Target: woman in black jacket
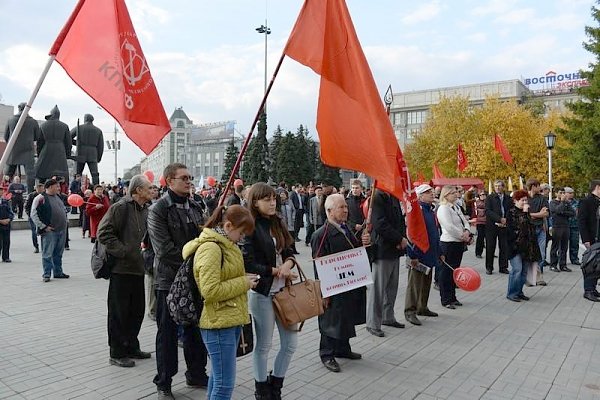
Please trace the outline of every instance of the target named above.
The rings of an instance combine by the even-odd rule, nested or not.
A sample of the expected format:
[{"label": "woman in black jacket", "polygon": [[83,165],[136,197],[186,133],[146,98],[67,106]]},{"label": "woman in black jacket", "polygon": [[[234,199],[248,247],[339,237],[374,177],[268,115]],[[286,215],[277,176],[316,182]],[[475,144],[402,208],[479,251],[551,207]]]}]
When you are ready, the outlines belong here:
[{"label": "woman in black jacket", "polygon": [[[286,329],[275,317],[272,301],[272,296],[283,288],[286,279],[293,279],[298,276],[292,270],[294,264],[292,245],[294,241],[282,220],[277,214],[277,196],[275,190],[267,184],[260,182],[255,184],[249,189],[247,198],[248,206],[255,220],[255,232],[241,243],[246,272],[257,274],[261,277],[258,284],[249,294],[249,307],[252,314],[256,337],[256,342],[253,357],[256,399],[280,399],[283,380],[297,346],[297,332]],[[267,376],[267,362],[272,343],[272,339],[275,323],[277,323],[280,339],[280,348],[275,360],[272,375]]]}]

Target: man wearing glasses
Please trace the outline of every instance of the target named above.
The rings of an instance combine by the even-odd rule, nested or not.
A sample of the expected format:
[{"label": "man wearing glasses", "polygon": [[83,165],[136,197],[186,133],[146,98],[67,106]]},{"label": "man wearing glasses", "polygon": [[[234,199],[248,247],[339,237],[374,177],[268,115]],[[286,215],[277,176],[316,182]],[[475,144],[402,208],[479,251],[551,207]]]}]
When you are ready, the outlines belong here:
[{"label": "man wearing glasses", "polygon": [[[170,317],[166,299],[178,269],[183,262],[182,249],[187,242],[199,236],[200,227],[203,223],[202,210],[199,204],[190,199],[189,192],[193,179],[185,165],[178,163],[167,165],[163,173],[169,190],[150,208],[148,219],[148,228],[151,244],[155,252],[154,270],[156,293],[156,319],[157,325],[156,348],[157,374],[154,379],[157,389],[159,399],[172,399],[171,385],[173,376],[177,373],[178,357],[178,327]],[[207,387],[208,379],[206,374],[207,354],[198,326],[183,327],[183,349],[187,366],[186,377],[186,384],[191,387]]]}]

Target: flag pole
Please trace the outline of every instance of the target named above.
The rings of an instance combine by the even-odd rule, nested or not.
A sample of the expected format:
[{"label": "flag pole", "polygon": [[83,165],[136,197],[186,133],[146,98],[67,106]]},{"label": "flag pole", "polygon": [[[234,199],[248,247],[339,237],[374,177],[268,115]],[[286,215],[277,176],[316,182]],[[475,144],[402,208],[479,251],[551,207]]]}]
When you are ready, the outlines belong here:
[{"label": "flag pole", "polygon": [[[46,77],[51,66],[55,59],[55,55],[50,55],[45,67],[24,109],[20,116],[16,126],[11,134],[8,142],[0,161],[0,171],[4,171],[8,158],[22,129],[23,125],[42,84]],[[33,190],[32,188],[28,188],[29,190]]]},{"label": "flag pole", "polygon": [[240,167],[241,162],[249,144],[252,135],[256,126],[265,106],[269,94],[285,57],[285,52],[283,52],[278,62],[268,86],[267,87],[249,132],[244,142],[232,171],[222,195],[219,200],[218,206],[222,206],[226,196]]}]

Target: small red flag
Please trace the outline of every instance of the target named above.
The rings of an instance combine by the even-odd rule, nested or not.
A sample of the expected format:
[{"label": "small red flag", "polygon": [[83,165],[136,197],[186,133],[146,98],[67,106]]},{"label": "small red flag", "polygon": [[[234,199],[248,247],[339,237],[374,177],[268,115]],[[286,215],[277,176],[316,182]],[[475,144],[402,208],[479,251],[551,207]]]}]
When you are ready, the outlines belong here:
[{"label": "small red flag", "polygon": [[158,144],[171,128],[133,26],[124,0],[80,0],[48,53],[56,56],[56,60],[64,69],[74,82],[119,122],[125,133],[144,153],[149,154]]},{"label": "small red flag", "polygon": [[440,179],[445,178],[444,174],[442,173],[437,164],[438,163],[434,163],[432,168],[433,172],[433,178],[436,179]]},{"label": "small red flag", "polygon": [[513,164],[513,160],[510,153],[504,143],[500,136],[497,134],[495,134],[494,139],[494,144],[495,150],[499,152],[502,156],[502,157],[507,164]]},{"label": "small red flag", "polygon": [[457,150],[457,161],[458,169],[461,173],[468,165],[468,161],[466,157],[466,155],[463,148],[461,144],[459,142]]}]

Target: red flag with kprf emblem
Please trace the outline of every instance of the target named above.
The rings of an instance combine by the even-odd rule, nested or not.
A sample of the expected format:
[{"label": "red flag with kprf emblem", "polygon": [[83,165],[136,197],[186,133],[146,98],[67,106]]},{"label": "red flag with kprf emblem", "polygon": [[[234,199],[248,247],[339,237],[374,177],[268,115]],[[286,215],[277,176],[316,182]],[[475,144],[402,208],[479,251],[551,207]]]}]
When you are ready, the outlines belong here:
[{"label": "red flag with kprf emblem", "polygon": [[49,52],[64,69],[73,81],[119,122],[125,133],[144,153],[149,154],[158,144],[171,128],[132,23],[124,0],[80,0]]},{"label": "red flag with kprf emblem", "polygon": [[468,161],[466,157],[466,155],[463,148],[461,144],[459,142],[457,150],[457,163],[458,169],[461,173],[468,165]]},{"label": "red flag with kprf emblem", "polygon": [[499,152],[504,160],[507,164],[512,164],[513,160],[511,155],[503,141],[501,137],[497,134],[495,134],[494,137],[494,145],[495,149]]}]

